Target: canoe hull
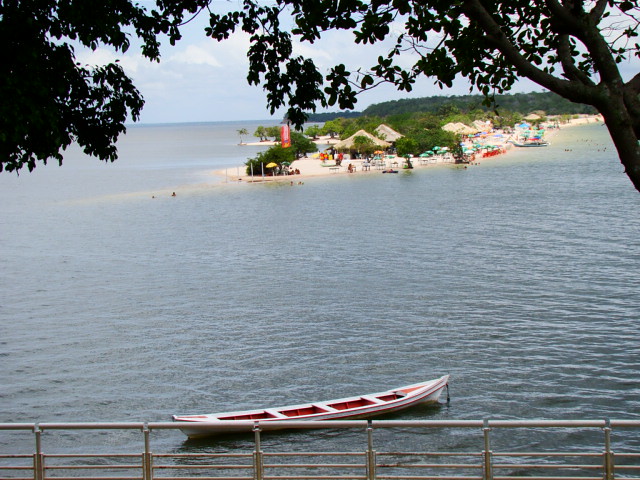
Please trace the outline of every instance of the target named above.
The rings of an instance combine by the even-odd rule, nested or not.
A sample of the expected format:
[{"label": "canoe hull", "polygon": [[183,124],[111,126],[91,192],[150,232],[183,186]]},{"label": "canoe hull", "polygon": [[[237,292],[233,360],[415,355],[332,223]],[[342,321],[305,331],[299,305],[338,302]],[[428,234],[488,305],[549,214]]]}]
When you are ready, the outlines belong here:
[{"label": "canoe hull", "polygon": [[524,143],[510,142],[517,147],[544,147],[549,146],[549,142],[530,142]]},{"label": "canoe hull", "polygon": [[245,432],[251,431],[256,423],[266,426],[270,429],[287,428],[286,422],[297,421],[317,421],[363,419],[399,411],[420,404],[437,403],[450,378],[446,375],[437,379],[382,392],[371,394],[328,401],[274,408],[202,415],[173,415],[173,421],[184,423],[181,429],[189,438],[199,438],[228,433]]}]

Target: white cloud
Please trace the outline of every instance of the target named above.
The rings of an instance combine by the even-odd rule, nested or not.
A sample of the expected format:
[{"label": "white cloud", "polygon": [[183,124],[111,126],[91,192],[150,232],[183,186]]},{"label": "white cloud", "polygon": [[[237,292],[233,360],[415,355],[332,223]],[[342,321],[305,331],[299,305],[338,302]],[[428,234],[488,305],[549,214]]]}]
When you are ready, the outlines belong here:
[{"label": "white cloud", "polygon": [[131,75],[138,71],[141,66],[150,62],[141,55],[133,53],[119,54],[108,48],[100,47],[95,50],[85,49],[77,49],[76,60],[82,64],[100,66],[106,65],[117,61],[121,65],[123,69]]},{"label": "white cloud", "polygon": [[174,62],[198,65],[205,65],[216,68],[221,67],[222,65],[211,51],[205,47],[197,45],[188,45],[187,48],[173,55],[169,58],[169,62]]}]

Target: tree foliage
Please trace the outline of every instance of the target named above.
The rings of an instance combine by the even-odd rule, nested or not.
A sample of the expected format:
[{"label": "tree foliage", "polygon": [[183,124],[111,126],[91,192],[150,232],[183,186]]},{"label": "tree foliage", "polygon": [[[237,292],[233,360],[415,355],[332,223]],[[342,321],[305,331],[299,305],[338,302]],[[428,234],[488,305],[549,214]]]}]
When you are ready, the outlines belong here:
[{"label": "tree foliage", "polygon": [[[640,73],[625,79],[618,66],[640,55],[637,39],[639,25],[638,0],[461,0],[454,2],[442,0],[272,0],[245,0],[229,4],[226,13],[209,12],[210,20],[205,32],[212,40],[223,41],[238,29],[250,35],[248,83],[263,86],[271,113],[288,106],[288,118],[298,128],[318,106],[353,110],[358,94],[386,81],[401,91],[411,91],[420,76],[432,77],[440,87],[450,87],[457,78],[464,77],[492,103],[497,95],[509,90],[519,78],[526,78],[572,102],[590,105],[603,115],[626,172],[636,187],[640,190]],[[26,164],[32,170],[37,160],[61,159],[59,151],[75,140],[89,153],[107,161],[116,158],[114,141],[123,130],[126,116],[137,119],[144,100],[117,64],[98,68],[77,66],[72,43],[95,49],[103,43],[125,52],[133,34],[141,40],[143,55],[157,60],[160,34],[167,34],[171,43],[179,39],[184,16],[208,9],[210,0],[157,0],[151,11],[130,0],[106,0],[98,3],[79,0],[4,0],[0,5],[0,38],[10,57],[1,63],[0,151],[4,170],[17,170]],[[359,45],[393,41],[368,68],[340,64],[321,72],[312,59],[294,53],[294,41],[314,42],[331,30],[348,30]]]},{"label": "tree foliage", "polygon": [[[288,104],[288,118],[298,126],[304,122],[305,112],[314,111],[317,105],[350,109],[354,107],[359,92],[388,81],[401,91],[410,91],[419,77],[428,75],[441,87],[450,87],[457,78],[464,77],[492,103],[496,95],[509,90],[519,78],[526,78],[570,101],[592,106],[603,115],[626,172],[636,187],[640,190],[640,73],[627,80],[622,75],[618,66],[640,53],[636,39],[638,32],[638,2],[629,0],[543,0],[537,3],[526,0],[493,1],[483,0],[461,0],[453,3],[445,0],[342,0],[276,0],[267,6],[255,0],[244,0],[243,9],[217,17],[209,34],[214,38],[223,40],[236,26],[251,34],[249,82],[263,85],[267,92],[267,104],[272,110]],[[342,64],[334,66],[324,76],[310,59],[293,55],[292,38],[313,43],[330,30],[350,30],[357,44],[375,44],[394,37],[395,45],[379,56],[375,65],[354,70]]]},{"label": "tree foliage", "polygon": [[0,68],[0,171],[17,171],[26,166],[31,172],[39,161],[45,163],[52,158],[62,163],[62,150],[75,141],[89,154],[110,162],[117,158],[115,143],[119,135],[124,132],[126,118],[138,119],[144,102],[141,94],[117,63],[96,67],[81,65],[76,60],[74,46],[81,46],[94,49],[103,44],[110,45],[117,51],[124,52],[129,48],[132,34],[140,39],[144,56],[154,60],[159,58],[158,34],[167,34],[172,43],[180,38],[179,27],[185,15],[200,10],[199,1],[180,1],[178,7],[171,2],[157,1],[156,9],[149,11],[127,0],[106,0],[98,2],[87,2],[80,0],[3,0],[0,4],[0,40],[4,53]]},{"label": "tree foliage", "polygon": [[284,148],[279,145],[275,145],[264,151],[257,154],[256,157],[248,159],[245,163],[247,175],[260,175],[264,171],[265,173],[271,170],[265,166],[273,162],[280,166],[285,162],[289,164],[295,160],[295,152],[290,148]]},{"label": "tree foliage", "polygon": [[318,151],[317,145],[311,140],[301,133],[296,131],[291,131],[291,146],[289,149],[293,150],[295,158],[299,158],[305,156],[306,154]]},{"label": "tree foliage", "polygon": [[434,113],[439,112],[441,108],[447,106],[456,107],[461,111],[480,110],[484,112],[496,112],[501,115],[506,111],[515,112],[525,115],[536,110],[543,110],[549,115],[572,114],[593,114],[597,113],[594,107],[582,104],[574,103],[552,92],[531,92],[529,93],[522,93],[495,95],[495,105],[489,106],[483,104],[483,97],[479,95],[467,95],[435,96],[419,98],[410,98],[378,103],[368,106],[361,114],[366,115],[373,115],[384,116],[407,113],[427,112]]}]

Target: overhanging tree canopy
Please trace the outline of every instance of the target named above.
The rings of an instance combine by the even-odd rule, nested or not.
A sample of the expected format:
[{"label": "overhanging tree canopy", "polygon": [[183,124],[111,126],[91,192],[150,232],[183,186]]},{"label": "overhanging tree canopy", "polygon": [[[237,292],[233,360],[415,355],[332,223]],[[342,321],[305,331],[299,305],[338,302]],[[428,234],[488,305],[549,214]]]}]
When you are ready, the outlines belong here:
[{"label": "overhanging tree canopy", "polygon": [[74,47],[80,46],[95,49],[100,45],[110,45],[122,53],[128,50],[133,35],[141,42],[143,55],[155,61],[160,56],[158,36],[165,33],[172,43],[180,38],[179,27],[189,13],[197,13],[206,2],[194,0],[158,1],[155,10],[150,11],[128,0],[102,0],[98,2],[79,0],[1,0],[0,5],[0,42],[3,52],[0,64],[0,171],[18,171],[25,166],[32,171],[38,161],[45,162],[52,157],[62,163],[61,151],[75,141],[90,155],[109,161],[117,159],[115,143],[129,115],[136,121],[144,104],[142,96],[117,62],[98,67],[77,64]]},{"label": "overhanging tree canopy", "polygon": [[[274,109],[288,104],[288,118],[297,123],[304,121],[304,111],[313,110],[316,105],[353,108],[358,91],[369,89],[381,82],[390,82],[400,90],[410,91],[419,76],[433,77],[440,86],[450,86],[458,76],[465,77],[489,99],[495,94],[508,90],[518,78],[524,77],[572,101],[592,105],[603,115],[626,172],[636,187],[640,191],[640,99],[640,75],[636,71],[630,79],[623,78],[619,65],[638,57],[638,1],[524,0],[461,0],[454,2],[439,0],[278,0],[269,7],[261,7],[255,1],[245,0],[245,10],[217,17],[208,33],[214,38],[221,39],[229,33],[229,24],[236,24],[253,34],[249,56],[251,63],[248,79],[252,83],[262,83],[268,92],[268,105]],[[314,42],[327,30],[353,30],[355,43],[376,43],[398,34],[395,46],[367,70],[359,69],[352,72],[346,65],[337,65],[323,76],[309,58],[291,57],[291,38]],[[293,19],[292,28],[286,29],[280,18]],[[407,57],[415,61],[405,68]],[[246,21],[254,19],[248,30]]]},{"label": "overhanging tree canopy", "polygon": [[[257,0],[242,0],[241,8],[223,13],[210,12],[210,24],[205,34],[221,42],[238,28],[250,34],[248,82],[265,87],[268,105],[272,111],[287,105],[289,120],[301,126],[306,113],[322,106],[354,107],[359,91],[375,87],[379,82],[390,82],[400,90],[410,91],[419,76],[433,77],[440,86],[451,86],[455,78],[463,76],[489,98],[508,89],[522,76],[572,101],[592,105],[603,115],[627,174],[640,191],[640,75],[636,72],[624,79],[619,67],[638,55],[638,1],[524,0],[461,0],[454,2],[437,0],[274,0],[268,3]],[[36,160],[59,156],[58,149],[76,138],[88,153],[110,160],[116,158],[113,143],[122,130],[127,110],[136,118],[143,103],[140,95],[116,64],[94,70],[77,67],[67,39],[75,39],[89,48],[103,42],[125,51],[129,43],[125,31],[127,27],[143,40],[143,53],[153,59],[158,59],[157,34],[167,33],[172,42],[180,38],[180,25],[186,13],[207,12],[209,0],[156,0],[155,10],[148,11],[125,0],[109,0],[89,7],[82,1],[33,0],[29,1],[5,0],[0,6],[0,34],[5,50],[18,53],[2,64],[0,78],[2,93],[0,151],[5,169],[14,170],[26,164],[32,169]],[[376,64],[367,69],[338,65],[322,73],[311,59],[293,55],[293,40],[313,42],[330,30],[352,30],[356,44],[376,43],[394,37],[396,45],[380,55]],[[11,118],[17,110],[25,126],[18,126]],[[37,94],[26,100],[27,86]]]}]

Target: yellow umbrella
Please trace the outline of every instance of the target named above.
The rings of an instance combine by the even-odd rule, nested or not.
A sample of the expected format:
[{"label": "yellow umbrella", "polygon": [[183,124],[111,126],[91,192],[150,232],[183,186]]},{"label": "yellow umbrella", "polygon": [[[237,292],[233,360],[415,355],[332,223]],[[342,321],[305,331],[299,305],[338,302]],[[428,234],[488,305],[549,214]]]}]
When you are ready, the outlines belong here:
[{"label": "yellow umbrella", "polygon": [[266,165],[266,168],[273,168],[278,166],[278,164],[274,162],[270,162],[270,163]]}]

